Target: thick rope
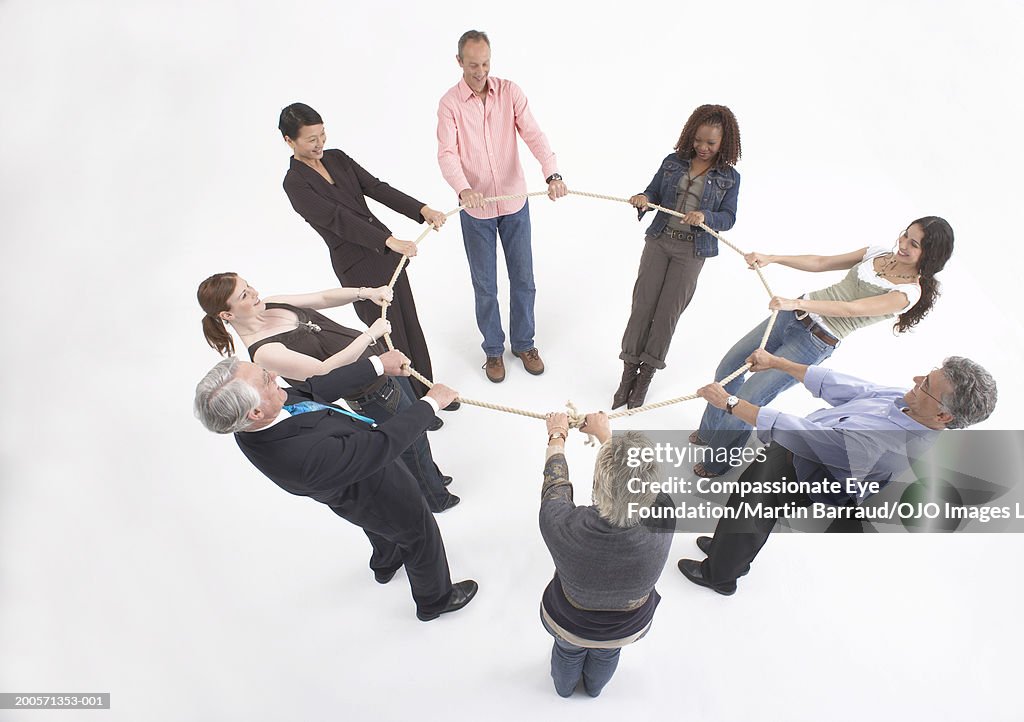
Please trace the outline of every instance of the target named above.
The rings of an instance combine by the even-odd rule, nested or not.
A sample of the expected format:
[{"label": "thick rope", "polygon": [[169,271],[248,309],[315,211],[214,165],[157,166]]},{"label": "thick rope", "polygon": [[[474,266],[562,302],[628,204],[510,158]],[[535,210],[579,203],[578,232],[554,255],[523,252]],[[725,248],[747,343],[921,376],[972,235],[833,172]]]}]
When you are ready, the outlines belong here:
[{"label": "thick rope", "polygon": [[[699,398],[697,393],[687,395],[609,414],[610,419],[629,416]],[[457,399],[462,403],[511,414],[545,420],[546,414],[470,399],[461,396]],[[522,199],[547,195],[546,190],[528,193],[488,197],[483,200],[485,204],[501,201]],[[567,194],[630,204],[630,199],[588,192],[568,190]],[[572,402],[567,401],[569,428],[581,428],[586,417],[578,412]],[[746,255],[739,247],[702,222],[699,227],[742,256]],[[764,349],[779,312],[773,309],[758,349]],[[387,286],[392,290],[409,258],[403,254]],[[717,382],[723,386],[750,370],[750,364],[746,364]],[[409,365],[405,367],[410,372],[410,376],[417,379],[428,388],[434,385],[432,381],[423,376]],[[685,214],[654,204],[648,204],[647,208],[662,212],[682,219]],[[775,295],[768,284],[760,266],[756,265],[754,269],[769,296]],[[414,242],[417,246],[434,228],[429,224]],[[396,350],[388,333],[384,333],[384,339],[389,350]],[[381,309],[381,318],[386,320],[389,303],[384,302]],[[464,209],[462,205],[444,214],[450,218]],[[594,441],[591,435],[587,443]]]}]

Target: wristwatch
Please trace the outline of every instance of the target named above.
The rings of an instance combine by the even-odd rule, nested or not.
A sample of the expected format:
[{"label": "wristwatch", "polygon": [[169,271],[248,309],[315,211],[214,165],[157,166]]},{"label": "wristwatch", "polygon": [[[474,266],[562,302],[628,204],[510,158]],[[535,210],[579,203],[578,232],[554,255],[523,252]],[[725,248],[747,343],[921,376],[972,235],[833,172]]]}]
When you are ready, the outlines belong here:
[{"label": "wristwatch", "polygon": [[725,410],[729,414],[733,414],[734,407],[739,404],[740,399],[735,395],[731,395],[727,398]]},{"label": "wristwatch", "polygon": [[547,178],[545,182],[549,184],[556,180],[560,181],[564,179],[562,177],[559,173],[555,173]]}]

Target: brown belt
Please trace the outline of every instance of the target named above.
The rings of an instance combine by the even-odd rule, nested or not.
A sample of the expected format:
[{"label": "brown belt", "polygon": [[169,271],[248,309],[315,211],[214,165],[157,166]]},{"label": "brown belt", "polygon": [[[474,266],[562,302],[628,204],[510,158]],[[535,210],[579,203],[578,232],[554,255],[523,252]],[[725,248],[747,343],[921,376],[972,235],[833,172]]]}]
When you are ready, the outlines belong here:
[{"label": "brown belt", "polygon": [[839,342],[836,338],[826,331],[812,320],[808,314],[803,317],[798,319],[803,326],[808,329],[810,333],[825,343],[829,346],[834,348]]}]

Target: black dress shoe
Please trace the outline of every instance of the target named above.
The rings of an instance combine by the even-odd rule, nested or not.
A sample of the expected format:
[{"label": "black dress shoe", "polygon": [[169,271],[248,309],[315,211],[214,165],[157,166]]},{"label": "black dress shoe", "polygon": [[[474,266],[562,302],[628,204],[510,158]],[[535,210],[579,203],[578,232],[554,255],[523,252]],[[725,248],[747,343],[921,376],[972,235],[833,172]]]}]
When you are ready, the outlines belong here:
[{"label": "black dress shoe", "polygon": [[[710,557],[713,544],[713,538],[709,536],[701,536],[696,539],[696,544],[701,551]],[[750,565],[748,563],[740,573],[739,576],[743,576],[749,573],[750,569]]]},{"label": "black dress shoe", "polygon": [[442,614],[456,611],[467,605],[472,599],[478,591],[478,584],[472,580],[466,580],[454,584],[447,605],[439,611],[431,613],[423,613],[417,610],[417,617],[422,621],[430,621],[437,618]]},{"label": "black dress shoe", "polygon": [[401,565],[390,571],[375,571],[374,575],[375,577],[375,581],[380,584],[387,584],[395,575],[402,565]]},{"label": "black dress shoe", "polygon": [[431,423],[427,428],[428,431],[436,431],[440,429],[444,426],[443,420],[436,416],[435,416],[433,421]]},{"label": "black dress shoe", "polygon": [[462,499],[458,496],[453,494],[449,494],[445,501],[441,503],[440,507],[436,509],[431,509],[432,513],[437,514],[441,513],[459,504]]},{"label": "black dress shoe", "polygon": [[454,411],[458,410],[461,406],[460,402],[456,400],[451,403],[442,409],[445,411]]},{"label": "black dress shoe", "polygon": [[443,486],[447,487],[448,486],[452,483],[453,479],[451,476],[444,475],[443,477],[442,475],[442,480]]},{"label": "black dress shoe", "polygon": [[703,574],[702,563],[695,560],[687,559],[680,559],[678,563],[678,567],[681,573],[690,581],[697,585],[706,587],[720,594],[727,596],[735,593],[737,586],[736,581],[714,585],[706,579]]}]

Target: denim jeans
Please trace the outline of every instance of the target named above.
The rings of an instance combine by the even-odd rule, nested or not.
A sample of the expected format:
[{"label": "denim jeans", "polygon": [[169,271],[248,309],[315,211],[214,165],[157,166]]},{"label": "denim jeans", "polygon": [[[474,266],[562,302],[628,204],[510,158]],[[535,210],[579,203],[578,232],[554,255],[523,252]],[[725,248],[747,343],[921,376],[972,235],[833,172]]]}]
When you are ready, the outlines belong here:
[{"label": "denim jeans", "polygon": [[[835,349],[815,336],[797,320],[794,312],[779,312],[765,347],[769,353],[802,364],[816,365],[830,356]],[[740,449],[747,441],[751,427],[737,417],[708,404],[702,418],[698,432],[700,438],[719,454],[721,449]],[[774,369],[767,371],[741,375],[724,387],[729,393],[758,406],[766,405],[784,390],[796,384],[796,379],[783,372]],[[738,342],[727,352],[716,370],[715,380],[722,379],[744,364],[748,356],[757,349],[768,323],[767,318]],[[704,464],[705,470],[719,475],[730,469],[728,462],[709,462]]]},{"label": "denim jeans", "polygon": [[502,356],[506,337],[502,328],[497,293],[497,238],[500,236],[510,283],[510,331],[512,352],[524,352],[534,348],[535,319],[534,314],[536,290],[533,272],[529,203],[516,213],[491,219],[477,219],[462,211],[460,217],[475,297],[475,310],[478,328],[483,336],[482,349],[488,357]]},{"label": "denim jeans", "polygon": [[582,677],[585,690],[590,697],[597,697],[613,675],[618,665],[621,648],[608,649],[586,648],[574,645],[555,636],[551,658],[551,674],[556,691],[562,697],[571,697]]},{"label": "denim jeans", "polygon": [[[433,460],[426,432],[423,432],[400,457],[416,480],[431,511],[436,512],[443,508],[449,494],[443,483],[443,476]],[[387,383],[367,398],[348,402],[356,409],[379,423],[391,418],[412,405],[418,398],[414,393],[408,379],[404,377],[388,377]]]}]

